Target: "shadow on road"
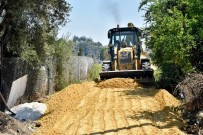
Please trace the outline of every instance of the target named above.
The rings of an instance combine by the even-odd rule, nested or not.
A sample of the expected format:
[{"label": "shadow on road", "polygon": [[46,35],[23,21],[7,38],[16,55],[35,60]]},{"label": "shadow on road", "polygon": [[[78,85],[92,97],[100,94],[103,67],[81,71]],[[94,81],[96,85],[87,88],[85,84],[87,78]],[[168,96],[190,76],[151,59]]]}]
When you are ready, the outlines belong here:
[{"label": "shadow on road", "polygon": [[146,88],[138,87],[140,88],[136,88],[135,90],[129,90],[123,91],[125,95],[132,96],[149,97],[151,96],[151,97],[157,94],[160,90],[158,90],[154,88]]},{"label": "shadow on road", "polygon": [[[118,129],[111,129],[107,130],[100,132],[102,131],[94,132],[87,135],[91,135],[104,134],[113,132],[117,132],[123,130],[128,130],[134,128],[145,126],[149,126],[150,125],[155,126],[151,123],[143,123],[145,124],[138,125],[134,125],[126,127],[116,128]],[[82,135],[86,135],[88,134],[84,134]]]},{"label": "shadow on road", "polygon": [[[172,107],[166,106],[163,110],[151,112],[147,111],[140,112],[138,113],[133,114],[135,115],[129,116],[129,117],[133,119],[139,120],[143,119],[141,120],[149,120],[156,125],[157,128],[162,129],[166,128],[170,128],[174,126],[176,126],[180,128],[182,128],[184,126],[184,122],[182,118],[181,119],[181,114],[180,110],[176,107]],[[158,123],[160,124],[155,124]]]}]

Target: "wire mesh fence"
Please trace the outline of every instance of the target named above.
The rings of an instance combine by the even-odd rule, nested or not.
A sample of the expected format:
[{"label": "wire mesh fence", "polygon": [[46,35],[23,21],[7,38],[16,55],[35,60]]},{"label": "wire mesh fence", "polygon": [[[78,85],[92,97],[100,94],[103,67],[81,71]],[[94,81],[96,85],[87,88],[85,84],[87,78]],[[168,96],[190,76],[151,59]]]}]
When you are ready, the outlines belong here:
[{"label": "wire mesh fence", "polygon": [[[56,63],[55,59],[51,57],[47,60],[47,64],[43,64],[41,65],[36,69],[33,67],[27,65],[24,61],[19,58],[4,58],[3,63],[2,75],[3,81],[3,85],[4,89],[2,91],[4,97],[5,97],[6,101],[8,101],[11,90],[15,90],[14,94],[15,96],[15,92],[24,91],[23,96],[20,96],[12,99],[17,101],[11,101],[16,104],[17,104],[34,100],[38,98],[43,95],[46,95],[51,94],[55,92],[55,87],[56,83],[55,79],[57,74],[56,69]],[[94,62],[93,58],[86,57],[82,56],[73,56],[66,62],[68,63],[64,63],[64,73],[65,78],[68,83],[69,84],[81,81],[86,79],[88,74],[88,70],[93,66]],[[23,88],[19,89],[22,85],[26,85],[26,87],[22,89]],[[25,75],[27,75],[27,78],[25,82]],[[14,87],[13,82],[15,82],[15,86]],[[17,82],[16,84],[16,80],[18,80]],[[2,108],[2,104],[0,107]],[[12,106],[15,104],[11,105]]]}]

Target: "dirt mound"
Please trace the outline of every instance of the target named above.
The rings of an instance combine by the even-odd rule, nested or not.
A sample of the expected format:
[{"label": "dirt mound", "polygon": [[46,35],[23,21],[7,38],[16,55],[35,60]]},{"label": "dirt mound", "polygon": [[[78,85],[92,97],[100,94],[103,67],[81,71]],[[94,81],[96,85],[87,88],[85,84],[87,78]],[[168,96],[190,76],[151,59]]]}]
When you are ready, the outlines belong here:
[{"label": "dirt mound", "polygon": [[2,112],[0,112],[0,134],[11,135],[16,135],[18,134],[23,135],[27,135],[31,134],[31,132],[26,125],[14,119],[8,115]]},{"label": "dirt mound", "polygon": [[[67,112],[72,113],[77,105],[79,104],[81,99],[89,92],[90,88],[92,88],[94,84],[93,83],[85,82],[81,84],[74,84],[58,92],[51,96],[45,101],[48,107],[48,109],[44,117],[43,117],[37,122],[42,123],[39,131],[35,132],[36,135],[43,134],[48,132],[47,130],[48,128],[48,130],[53,128],[53,125],[57,125],[56,124],[61,117],[62,119],[64,115],[65,116]],[[54,135],[54,133],[52,134]]]},{"label": "dirt mound", "polygon": [[134,81],[134,79],[126,78],[111,78],[113,79],[109,79],[98,83],[97,86],[97,87],[102,88],[126,88],[133,89],[139,87],[140,85],[139,83]]},{"label": "dirt mound", "polygon": [[167,91],[165,89],[162,89],[158,90],[158,91],[155,95],[154,97],[158,100],[161,102],[159,103],[163,103],[162,106],[172,106],[176,107],[180,105],[180,101],[178,100],[172,95]]}]

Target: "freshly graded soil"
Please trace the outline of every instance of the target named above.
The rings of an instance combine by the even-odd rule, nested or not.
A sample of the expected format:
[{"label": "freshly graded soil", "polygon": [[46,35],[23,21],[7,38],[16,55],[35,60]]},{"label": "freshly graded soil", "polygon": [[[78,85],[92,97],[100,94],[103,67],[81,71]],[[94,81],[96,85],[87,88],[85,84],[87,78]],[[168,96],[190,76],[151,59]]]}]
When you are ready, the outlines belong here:
[{"label": "freshly graded soil", "polygon": [[186,134],[179,129],[185,124],[181,117],[181,113],[174,108],[180,105],[179,101],[164,89],[144,88],[132,79],[126,79],[116,78],[104,81],[97,84],[94,82],[85,82],[81,84],[74,84],[51,96],[44,102],[48,105],[48,110],[44,116],[38,121],[41,126],[36,130],[35,135],[87,135],[85,134],[94,135],[98,134],[113,135],[182,135]]}]

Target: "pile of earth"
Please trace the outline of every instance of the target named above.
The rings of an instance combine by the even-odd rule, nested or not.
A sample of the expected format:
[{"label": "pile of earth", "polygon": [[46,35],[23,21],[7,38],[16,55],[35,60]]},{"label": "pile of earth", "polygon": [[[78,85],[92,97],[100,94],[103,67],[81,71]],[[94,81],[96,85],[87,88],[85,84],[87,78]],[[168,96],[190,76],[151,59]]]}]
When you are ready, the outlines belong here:
[{"label": "pile of earth", "polygon": [[188,125],[185,129],[186,132],[190,134],[203,134],[203,130],[200,129],[203,129],[203,74],[201,73],[191,73],[193,74],[188,74],[183,81],[178,84],[174,92],[175,92],[174,94],[180,93],[179,94],[179,96],[183,99],[184,105],[183,104],[184,111],[184,115],[183,115],[187,122],[187,126]]},{"label": "pile of earth", "polygon": [[141,86],[140,84],[133,79],[127,78],[111,78],[113,79],[109,79],[98,83],[97,86],[97,87],[102,88],[126,88],[133,89],[138,87]]},{"label": "pile of earth", "polygon": [[[71,112],[74,111],[75,107],[79,104],[81,100],[90,90],[95,84],[90,82],[84,82],[81,84],[74,84],[70,85],[62,90],[50,96],[45,100],[44,99],[44,103],[46,103],[48,108],[47,109],[45,116],[40,119],[37,123],[40,123],[41,126],[40,127],[41,129],[46,131],[51,129],[59,120],[59,118],[63,117],[67,112]],[[36,132],[35,134],[37,135],[41,133]]]},{"label": "pile of earth", "polygon": [[2,112],[0,112],[0,134],[3,135],[28,135],[32,133],[32,132],[28,127],[28,125],[17,120],[16,120],[7,114],[6,114]]}]

